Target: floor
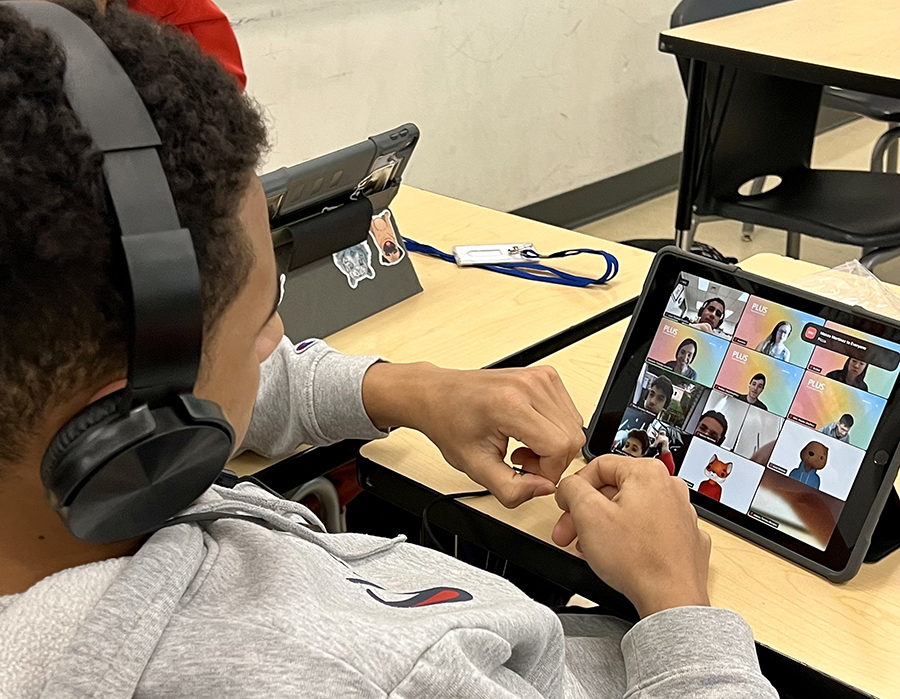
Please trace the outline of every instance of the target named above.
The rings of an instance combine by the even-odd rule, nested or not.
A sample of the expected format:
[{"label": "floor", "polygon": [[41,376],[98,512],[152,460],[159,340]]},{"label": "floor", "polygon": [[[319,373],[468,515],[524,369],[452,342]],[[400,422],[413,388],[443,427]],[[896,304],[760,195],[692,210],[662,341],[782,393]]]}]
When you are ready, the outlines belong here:
[{"label": "floor", "polygon": [[[672,235],[677,194],[673,192],[582,227],[578,230],[596,237],[617,241],[641,238],[664,238]],[[883,124],[865,119],[861,119],[821,135],[816,140],[813,156],[813,167],[868,170],[872,146],[887,127]],[[718,220],[700,224],[696,239],[713,246],[725,255],[736,257],[741,260],[758,253],[769,252],[785,254],[785,232],[757,226],[750,241],[741,240],[741,222]],[[831,267],[860,256],[860,248],[804,237],[801,241],[801,259]],[[900,258],[879,266],[874,272],[886,282],[900,283]]]}]

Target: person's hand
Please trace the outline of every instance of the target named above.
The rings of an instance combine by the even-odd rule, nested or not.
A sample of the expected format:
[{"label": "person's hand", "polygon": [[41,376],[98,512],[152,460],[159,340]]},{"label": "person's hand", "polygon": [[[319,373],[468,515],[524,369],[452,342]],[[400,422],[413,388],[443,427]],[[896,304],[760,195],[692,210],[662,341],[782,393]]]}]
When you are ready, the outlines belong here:
[{"label": "person's hand", "polygon": [[704,322],[699,322],[697,323],[693,323],[688,326],[708,333],[713,333],[714,330],[710,323]]},{"label": "person's hand", "polygon": [[711,544],[709,536],[698,527],[697,515],[690,503],[688,487],[680,478],[671,477],[661,463],[653,459],[636,459],[607,454],[595,459],[579,472],[563,480],[557,489],[556,500],[563,512],[552,533],[553,541],[560,546],[567,546],[577,539],[576,547],[599,577],[630,599],[642,618],[658,611],[678,606],[709,605],[707,586]]},{"label": "person's hand", "polygon": [[[428,364],[395,365],[383,363],[368,368],[363,385],[363,402],[375,426],[404,426],[420,430],[438,447],[448,463],[491,491],[504,506],[514,507],[534,497],[553,493],[562,474],[584,445],[583,421],[556,371],[550,367],[538,366],[519,369],[460,371],[441,369]],[[524,473],[514,470],[505,461],[510,438],[525,444],[513,452],[511,459]]]},{"label": "person's hand", "polygon": [[655,447],[659,448],[660,453],[665,453],[670,451],[670,443],[668,435],[665,430],[661,430],[658,434],[654,443]]}]

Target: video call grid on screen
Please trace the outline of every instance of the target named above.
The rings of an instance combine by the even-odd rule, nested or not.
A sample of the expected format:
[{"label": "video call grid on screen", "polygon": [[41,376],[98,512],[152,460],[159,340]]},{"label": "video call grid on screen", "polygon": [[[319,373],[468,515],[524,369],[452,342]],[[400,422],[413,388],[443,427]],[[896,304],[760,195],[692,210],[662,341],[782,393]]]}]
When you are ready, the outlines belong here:
[{"label": "video call grid on screen", "polygon": [[[646,445],[643,455],[659,457],[668,450],[676,471],[694,490],[822,550],[826,548],[900,370],[900,345],[683,272],[669,299],[628,410],[617,433],[612,449],[634,455]],[[668,449],[657,444],[660,432],[667,437]],[[634,439],[643,429],[647,440]]]}]

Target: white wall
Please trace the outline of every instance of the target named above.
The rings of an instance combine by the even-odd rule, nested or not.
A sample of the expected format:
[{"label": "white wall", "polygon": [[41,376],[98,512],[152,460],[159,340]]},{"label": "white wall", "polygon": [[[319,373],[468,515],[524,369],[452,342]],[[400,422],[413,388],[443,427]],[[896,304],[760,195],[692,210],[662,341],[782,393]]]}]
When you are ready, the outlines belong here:
[{"label": "white wall", "polygon": [[266,108],[271,120],[274,147],[264,170],[289,165],[349,144],[407,121],[417,123],[423,135],[405,178],[409,184],[506,211],[625,171],[681,150],[684,99],[673,56],[658,53],[657,36],[677,0],[219,0],[236,29],[249,78],[248,91]]}]

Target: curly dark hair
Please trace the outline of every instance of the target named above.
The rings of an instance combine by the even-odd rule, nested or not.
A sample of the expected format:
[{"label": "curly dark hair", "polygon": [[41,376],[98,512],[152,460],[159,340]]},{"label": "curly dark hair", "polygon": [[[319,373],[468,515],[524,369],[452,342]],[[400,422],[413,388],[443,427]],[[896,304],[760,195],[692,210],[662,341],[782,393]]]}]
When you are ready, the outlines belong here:
[{"label": "curly dark hair", "polygon": [[[17,460],[43,414],[63,397],[119,375],[126,369],[130,327],[130,298],[117,226],[109,204],[102,172],[103,159],[69,106],[63,93],[64,53],[49,33],[33,28],[21,15],[0,3],[0,387],[0,462]],[[241,200],[266,144],[265,128],[257,111],[215,60],[202,54],[196,43],[176,30],[163,27],[114,3],[102,14],[90,0],[67,0],[58,2],[84,19],[109,47],[131,79],[155,123],[162,142],[160,155],[182,224],[191,230],[200,268],[205,336],[213,330],[217,319],[244,286],[253,263],[253,252],[237,216]]]}]

